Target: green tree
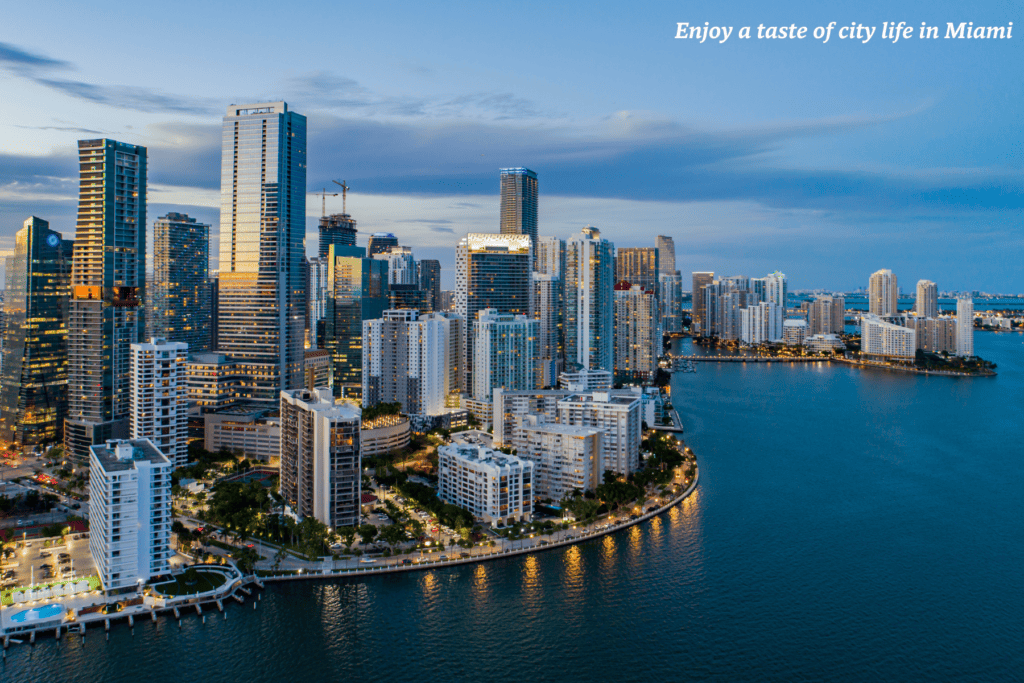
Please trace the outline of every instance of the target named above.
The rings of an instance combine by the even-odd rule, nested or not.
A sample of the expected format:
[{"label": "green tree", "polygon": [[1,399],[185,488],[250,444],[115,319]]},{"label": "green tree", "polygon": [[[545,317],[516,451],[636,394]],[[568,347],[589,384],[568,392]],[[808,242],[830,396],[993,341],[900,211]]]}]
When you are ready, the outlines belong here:
[{"label": "green tree", "polygon": [[361,524],[357,530],[363,544],[371,544],[376,537],[378,532],[376,527],[371,524]]},{"label": "green tree", "polygon": [[261,558],[254,548],[246,547],[234,549],[231,555],[239,569],[245,574],[252,574],[255,568],[255,564]]},{"label": "green tree", "polygon": [[390,548],[394,548],[404,541],[405,541],[407,536],[404,528],[398,524],[393,524],[383,527],[380,531],[380,537]]},{"label": "green tree", "polygon": [[358,532],[354,527],[350,526],[340,527],[338,532],[344,543],[347,551],[351,551],[351,547],[354,542]]}]

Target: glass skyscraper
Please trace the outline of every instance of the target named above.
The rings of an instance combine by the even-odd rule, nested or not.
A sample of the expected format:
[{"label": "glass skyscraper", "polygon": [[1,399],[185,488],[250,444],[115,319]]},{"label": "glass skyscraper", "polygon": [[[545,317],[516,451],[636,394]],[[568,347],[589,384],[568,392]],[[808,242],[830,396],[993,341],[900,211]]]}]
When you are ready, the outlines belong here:
[{"label": "glass skyscraper", "polygon": [[154,273],[150,291],[153,315],[149,322],[151,331],[149,336],[163,338],[170,342],[185,342],[190,352],[210,350],[210,287],[208,282],[209,272],[209,226],[181,213],[169,213],[154,222]]},{"label": "glass skyscraper", "polygon": [[538,234],[538,187],[537,174],[526,168],[508,168],[500,170],[501,209],[500,232],[504,234],[521,234],[530,236],[531,244],[536,245]]},{"label": "glass skyscraper", "polygon": [[247,370],[241,388],[244,399],[277,404],[280,391],[302,387],[306,296],[305,281],[306,117],[290,111],[284,102],[231,105],[223,121],[222,144],[218,350],[238,360]]},{"label": "glass skyscraper", "polygon": [[387,252],[392,246],[399,246],[398,238],[393,233],[377,232],[371,235],[368,241],[367,254],[370,258],[377,254]]},{"label": "glass skyscraper", "polygon": [[356,222],[349,214],[333,214],[328,216],[321,217],[319,221],[319,245],[318,256],[321,260],[327,258],[330,245],[345,246],[356,246],[357,231]]},{"label": "glass skyscraper", "polygon": [[73,242],[50,230],[47,221],[31,216],[15,237],[14,255],[6,260],[7,285],[4,298],[3,373],[0,379],[0,440],[31,445],[60,441],[67,409],[67,331],[66,324]]},{"label": "glass skyscraper", "polygon": [[68,410],[64,438],[68,457],[81,464],[89,461],[89,447],[113,438],[128,437],[131,385],[131,344],[143,342],[145,327],[145,285],[147,148],[106,139],[79,141],[80,191],[72,269],[72,286],[68,317]]},{"label": "glass skyscraper", "polygon": [[568,241],[566,249],[565,313],[565,353],[567,370],[599,370],[614,371],[614,244],[601,237],[599,229],[588,226]]}]

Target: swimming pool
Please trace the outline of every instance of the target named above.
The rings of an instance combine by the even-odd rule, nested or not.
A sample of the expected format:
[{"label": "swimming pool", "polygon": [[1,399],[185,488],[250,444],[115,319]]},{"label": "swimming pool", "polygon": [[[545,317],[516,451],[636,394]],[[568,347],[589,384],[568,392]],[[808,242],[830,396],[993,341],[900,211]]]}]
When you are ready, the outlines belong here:
[{"label": "swimming pool", "polygon": [[50,618],[61,614],[64,610],[63,604],[49,604],[36,609],[24,610],[13,615],[10,618],[12,622],[21,623]]}]

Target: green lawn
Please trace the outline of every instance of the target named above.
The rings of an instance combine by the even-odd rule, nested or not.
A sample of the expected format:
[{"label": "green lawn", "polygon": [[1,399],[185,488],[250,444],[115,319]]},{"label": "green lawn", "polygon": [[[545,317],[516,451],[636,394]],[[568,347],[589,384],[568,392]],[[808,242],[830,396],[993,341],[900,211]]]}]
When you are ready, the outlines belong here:
[{"label": "green lawn", "polygon": [[226,579],[225,575],[219,572],[207,572],[199,571],[196,583],[190,585],[185,582],[184,575],[178,575],[174,581],[154,585],[153,588],[160,593],[167,596],[178,596],[202,593],[219,587],[225,583]]}]

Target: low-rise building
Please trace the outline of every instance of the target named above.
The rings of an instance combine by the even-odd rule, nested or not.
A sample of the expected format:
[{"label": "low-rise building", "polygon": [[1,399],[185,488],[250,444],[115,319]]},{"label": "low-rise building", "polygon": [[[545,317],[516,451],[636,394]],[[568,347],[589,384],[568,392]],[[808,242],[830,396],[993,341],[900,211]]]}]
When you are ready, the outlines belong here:
[{"label": "low-rise building", "polygon": [[870,358],[900,360],[913,360],[916,354],[916,335],[915,330],[887,322],[877,315],[868,313],[861,317],[861,353]]},{"label": "low-rise building", "polygon": [[363,421],[360,433],[361,452],[363,457],[371,457],[396,451],[408,447],[411,440],[411,425],[409,417],[398,414],[380,416],[371,420]]},{"label": "low-rise building", "polygon": [[514,442],[518,456],[534,462],[534,496],[539,499],[545,498],[557,501],[572,495],[574,490],[584,491],[593,490],[602,482],[603,469],[602,460],[602,446],[604,431],[596,428],[545,422],[543,416],[531,415],[524,420],[521,436]]},{"label": "low-rise building", "polygon": [[838,335],[832,334],[814,334],[806,338],[804,343],[808,350],[814,352],[819,352],[840,351],[845,349],[845,345]]},{"label": "low-rise building", "polygon": [[572,392],[608,391],[613,387],[613,373],[607,370],[581,369],[581,370],[564,372],[559,375],[559,388]]},{"label": "low-rise building", "polygon": [[278,410],[262,404],[240,404],[204,415],[205,423],[204,448],[209,451],[216,452],[223,450],[240,453],[251,461],[257,461],[274,466],[279,465],[280,441],[280,418]]},{"label": "low-rise building", "polygon": [[493,526],[500,526],[532,519],[534,463],[529,460],[509,455],[481,446],[462,444],[453,444],[438,448],[438,496],[442,501],[467,509],[478,519]]},{"label": "low-rise building", "polygon": [[784,321],[783,326],[783,334],[782,339],[784,344],[790,346],[795,346],[804,344],[807,336],[808,326],[805,320],[789,319]]}]

